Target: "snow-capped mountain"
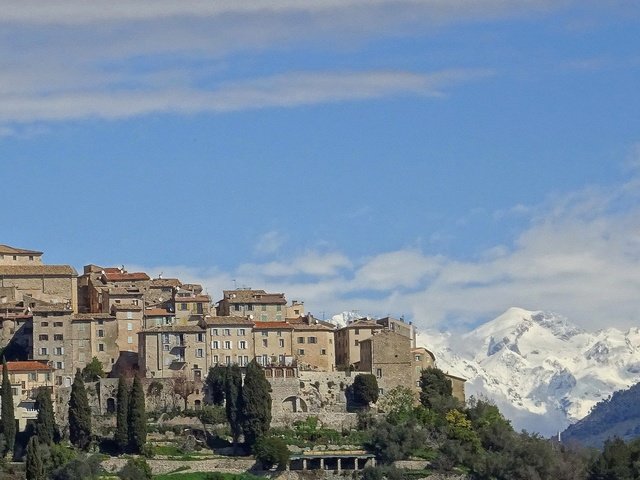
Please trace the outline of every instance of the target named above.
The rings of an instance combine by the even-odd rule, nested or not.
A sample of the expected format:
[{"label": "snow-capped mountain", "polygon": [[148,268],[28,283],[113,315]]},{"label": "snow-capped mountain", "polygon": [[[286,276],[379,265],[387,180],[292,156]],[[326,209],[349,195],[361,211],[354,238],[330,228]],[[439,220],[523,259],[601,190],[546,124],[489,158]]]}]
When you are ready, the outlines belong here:
[{"label": "snow-capped mountain", "polygon": [[332,316],[328,321],[334,324],[339,328],[341,328],[352,322],[361,318],[366,317],[366,315],[362,315],[357,311],[344,311],[340,313]]},{"label": "snow-capped mountain", "polygon": [[418,342],[434,352],[440,369],[468,379],[466,386],[467,395],[485,396],[493,400],[517,428],[549,435],[563,430],[570,424],[586,416],[595,404],[615,391],[626,388],[640,381],[640,329],[634,327],[625,333],[613,328],[590,332],[584,331],[560,316],[539,311],[534,312],[512,307],[495,319],[467,333],[459,335],[436,332],[424,332],[419,335]]}]

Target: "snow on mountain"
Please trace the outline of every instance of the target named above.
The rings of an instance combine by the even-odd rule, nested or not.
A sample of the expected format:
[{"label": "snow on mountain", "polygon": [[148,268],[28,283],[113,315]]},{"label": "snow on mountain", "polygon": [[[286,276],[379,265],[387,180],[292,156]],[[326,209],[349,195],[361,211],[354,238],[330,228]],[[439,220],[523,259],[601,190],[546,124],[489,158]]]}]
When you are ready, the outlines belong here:
[{"label": "snow on mountain", "polygon": [[361,318],[365,317],[365,315],[360,314],[356,311],[345,311],[338,314],[332,316],[328,321],[334,324],[339,328],[341,328],[354,321]]},{"label": "snow on mountain", "polygon": [[467,395],[484,396],[494,401],[517,428],[552,435],[587,415],[594,405],[617,390],[626,388],[640,381],[640,329],[634,327],[625,333],[613,328],[590,332],[581,329],[560,316],[545,312],[511,308],[495,319],[467,333],[459,335],[430,331],[419,334],[418,344],[425,346],[435,354],[438,367],[448,372],[468,379],[466,386]]}]

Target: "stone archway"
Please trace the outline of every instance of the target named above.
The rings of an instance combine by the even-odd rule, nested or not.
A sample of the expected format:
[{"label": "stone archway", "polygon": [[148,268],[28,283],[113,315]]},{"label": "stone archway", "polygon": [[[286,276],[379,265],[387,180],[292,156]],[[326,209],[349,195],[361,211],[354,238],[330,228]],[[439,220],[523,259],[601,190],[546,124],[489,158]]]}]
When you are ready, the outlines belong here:
[{"label": "stone archway", "polygon": [[110,397],[108,397],[106,403],[106,409],[107,413],[115,413],[116,411],[116,402],[114,398]]},{"label": "stone archway", "polygon": [[297,396],[291,396],[284,399],[282,405],[284,411],[295,413],[300,412],[307,412],[308,408],[306,402],[301,398]]}]

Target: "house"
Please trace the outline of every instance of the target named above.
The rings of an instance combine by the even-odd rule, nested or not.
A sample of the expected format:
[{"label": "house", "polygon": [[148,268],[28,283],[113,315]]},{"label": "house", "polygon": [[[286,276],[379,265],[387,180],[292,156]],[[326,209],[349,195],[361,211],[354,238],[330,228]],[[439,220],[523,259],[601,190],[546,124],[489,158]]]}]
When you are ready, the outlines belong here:
[{"label": "house", "polygon": [[[217,302],[217,316],[227,316],[231,315],[240,316],[247,316],[251,315],[253,320],[257,322],[283,322],[286,316],[286,301],[284,293],[268,293],[264,290],[242,289],[228,290],[223,291],[223,299]],[[301,306],[297,306],[298,310],[301,311]]]},{"label": "house", "polygon": [[360,360],[360,343],[372,336],[374,332],[382,330],[384,326],[379,324],[375,321],[362,318],[351,323],[335,331],[335,362],[338,369],[346,369],[357,364]]}]

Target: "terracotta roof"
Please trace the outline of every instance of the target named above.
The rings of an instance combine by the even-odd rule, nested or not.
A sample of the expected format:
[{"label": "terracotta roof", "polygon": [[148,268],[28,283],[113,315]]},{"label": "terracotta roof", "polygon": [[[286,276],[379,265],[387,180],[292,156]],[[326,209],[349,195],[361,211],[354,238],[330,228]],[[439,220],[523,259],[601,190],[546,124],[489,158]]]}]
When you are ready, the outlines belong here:
[{"label": "terracotta roof", "polygon": [[64,275],[77,276],[76,270],[72,267],[68,265],[0,265],[0,275],[4,276],[33,275]]},{"label": "terracotta roof", "polygon": [[64,304],[51,304],[47,305],[39,305],[32,308],[32,311],[36,313],[59,312],[73,312],[72,308],[68,305]]},{"label": "terracotta roof", "polygon": [[255,322],[254,329],[258,330],[273,329],[293,329],[292,325],[286,322]]},{"label": "terracotta roof", "polygon": [[17,248],[2,244],[0,244],[0,254],[17,255],[34,255],[39,256],[43,254],[43,252],[29,250]]},{"label": "terracotta roof", "polygon": [[224,299],[225,300],[232,304],[236,303],[259,304],[277,304],[286,305],[286,301],[284,293],[268,293],[263,290],[256,290],[240,289],[238,290],[227,290],[223,291]]},{"label": "terracotta roof", "polygon": [[126,304],[114,304],[111,306],[111,310],[128,311],[138,311],[142,310],[142,307],[138,305],[129,304],[125,303]]},{"label": "terracotta roof", "polygon": [[176,296],[175,298],[175,302],[178,303],[199,302],[210,302],[210,297],[206,295],[194,295],[196,296],[180,297]]},{"label": "terracotta roof", "polygon": [[201,327],[197,325],[159,325],[161,326],[148,327],[140,332],[141,333],[155,334],[160,333],[204,333],[205,330]]},{"label": "terracotta roof", "polygon": [[[55,369],[43,362],[35,361],[11,361],[7,363],[8,371],[13,372],[17,372],[22,371],[26,372],[33,371],[52,371]],[[0,373],[3,368],[2,364],[0,364]]]},{"label": "terracotta roof", "polygon": [[147,316],[175,316],[175,312],[170,312],[164,309],[160,308],[152,308],[148,309],[144,309],[144,315]]},{"label": "terracotta roof", "polygon": [[246,317],[234,316],[211,316],[209,317],[205,317],[205,322],[208,327],[214,326],[242,325],[254,326],[254,322]]},{"label": "terracotta roof", "polygon": [[435,361],[435,355],[430,351],[424,347],[418,347],[416,348],[411,350],[411,351],[413,354],[420,353],[425,353],[428,355]]},{"label": "terracotta roof", "polygon": [[180,280],[175,278],[170,278],[164,279],[158,278],[151,280],[150,288],[173,287],[179,287],[181,284]]},{"label": "terracotta roof", "polygon": [[118,270],[115,272],[109,271],[112,269],[105,269],[104,276],[106,280],[111,282],[126,281],[143,281],[150,280],[150,277],[146,273],[142,272],[122,273]]},{"label": "terracotta roof", "polygon": [[72,316],[72,321],[95,320],[93,319],[100,320],[115,320],[115,316],[113,316],[107,313],[79,313],[81,314],[76,314]]}]

